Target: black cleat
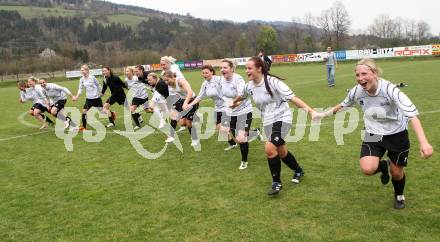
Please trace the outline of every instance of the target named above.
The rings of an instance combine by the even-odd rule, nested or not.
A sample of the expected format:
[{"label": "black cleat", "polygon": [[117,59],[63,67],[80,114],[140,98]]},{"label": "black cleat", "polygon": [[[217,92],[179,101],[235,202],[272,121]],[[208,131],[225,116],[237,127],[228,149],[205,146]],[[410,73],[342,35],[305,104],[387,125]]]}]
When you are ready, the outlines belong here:
[{"label": "black cleat", "polygon": [[394,208],[397,209],[404,209],[405,207],[405,202],[404,197],[402,194],[401,196],[397,196],[395,197]]},{"label": "black cleat", "polygon": [[382,173],[380,177],[381,181],[382,184],[384,185],[388,184],[390,180],[389,169],[389,161],[385,161],[387,165],[386,170],[382,171]]},{"label": "black cleat", "polygon": [[273,196],[278,194],[282,188],[282,184],[278,182],[272,182],[272,186],[267,193],[269,196]]}]

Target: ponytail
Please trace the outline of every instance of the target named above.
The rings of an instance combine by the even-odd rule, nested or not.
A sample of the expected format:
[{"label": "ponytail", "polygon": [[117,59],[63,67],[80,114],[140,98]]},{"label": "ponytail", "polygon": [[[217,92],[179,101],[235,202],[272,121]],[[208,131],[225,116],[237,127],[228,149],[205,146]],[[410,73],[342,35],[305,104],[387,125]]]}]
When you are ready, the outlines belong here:
[{"label": "ponytail", "polygon": [[271,89],[270,88],[268,81],[268,74],[264,74],[264,82],[266,90],[269,94],[272,98],[273,97],[273,93]]}]

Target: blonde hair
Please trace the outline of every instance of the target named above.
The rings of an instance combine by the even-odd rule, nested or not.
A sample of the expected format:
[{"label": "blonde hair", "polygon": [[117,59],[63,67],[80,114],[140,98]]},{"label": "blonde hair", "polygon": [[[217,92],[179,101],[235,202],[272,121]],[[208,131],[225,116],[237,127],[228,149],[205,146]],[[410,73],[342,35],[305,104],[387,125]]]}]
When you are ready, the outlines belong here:
[{"label": "blonde hair", "polygon": [[366,66],[367,67],[374,73],[378,76],[380,76],[382,74],[382,70],[378,67],[373,59],[368,58],[364,58],[357,62],[356,67],[360,65]]},{"label": "blonde hair", "polygon": [[134,68],[130,66],[128,68],[127,66],[125,70],[130,72],[130,73],[134,74]]},{"label": "blonde hair", "polygon": [[30,80],[34,82],[35,83],[39,82],[38,81],[38,80],[35,76],[31,76],[28,78],[28,82]]},{"label": "blonde hair", "polygon": [[147,77],[147,78],[151,78],[150,77],[156,80],[158,80],[158,75],[155,73],[149,73]]},{"label": "blonde hair", "polygon": [[86,64],[85,64],[81,66],[81,69],[85,69],[85,70],[89,71],[89,66]]},{"label": "blonde hair", "polygon": [[176,78],[176,74],[171,71],[167,70],[169,71],[165,71],[162,75],[163,78],[166,79],[164,78],[168,79],[167,83],[168,82],[170,86],[177,86],[177,82],[175,78]]},{"label": "blonde hair", "polygon": [[175,64],[176,60],[176,59],[171,56],[164,56],[162,57],[161,57],[160,61],[166,62],[170,64]]}]

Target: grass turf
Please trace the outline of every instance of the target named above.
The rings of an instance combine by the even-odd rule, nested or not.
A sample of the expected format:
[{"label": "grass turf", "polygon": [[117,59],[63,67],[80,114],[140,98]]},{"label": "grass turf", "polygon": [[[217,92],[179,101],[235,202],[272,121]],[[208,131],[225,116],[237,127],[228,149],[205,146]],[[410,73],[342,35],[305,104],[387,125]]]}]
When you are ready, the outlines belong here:
[{"label": "grass turf", "polygon": [[[361,122],[356,131],[344,137],[345,145],[337,146],[333,133],[333,117],[323,121],[319,142],[308,141],[308,131],[300,142],[287,144],[307,173],[300,185],[290,184],[291,172],[283,164],[282,173],[284,188],[277,198],[268,198],[266,193],[271,181],[261,141],[250,143],[249,168],[241,173],[238,169],[240,158],[239,149],[223,152],[226,142],[218,142],[216,136],[208,140],[202,140],[202,152],[195,152],[190,146],[190,138],[187,132],[180,135],[185,153],[180,153],[175,146],[168,147],[166,154],[157,160],[146,160],[137,154],[126,138],[109,132],[102,143],[85,143],[79,135],[74,140],[74,152],[66,152],[62,141],[51,132],[40,133],[37,129],[24,126],[16,118],[30,107],[30,102],[21,106],[18,102],[18,90],[14,87],[0,88],[0,100],[2,104],[2,117],[0,124],[0,241],[101,241],[105,240],[192,241],[379,241],[440,241],[440,189],[440,180],[436,173],[440,168],[436,154],[431,160],[422,160],[419,156],[417,138],[410,130],[411,145],[406,190],[407,208],[401,211],[393,210],[392,185],[382,186],[378,176],[364,177],[358,167]],[[418,61],[393,61],[379,62],[385,78],[393,82],[406,82],[409,86],[403,90],[423,113],[420,117],[432,145],[436,148],[440,140],[438,125],[440,99],[436,92],[440,87],[440,60],[422,60]],[[331,89],[326,86],[324,66],[320,65],[289,65],[272,67],[273,73],[287,78],[286,82],[296,94],[314,107],[329,107],[343,100],[347,89],[355,85],[352,63],[346,64],[341,63],[337,72],[337,86]],[[156,133],[141,141],[152,152],[162,149],[164,134]],[[200,72],[184,73],[197,93],[201,83]],[[77,80],[59,83],[76,92]],[[68,106],[82,107],[83,98],[77,102],[68,101]],[[213,106],[212,101],[204,101],[202,106]],[[122,121],[119,116],[117,129],[122,129]],[[122,114],[122,107],[114,106],[117,113]],[[27,122],[37,123],[29,117],[24,117]],[[258,126],[259,121],[255,120],[253,126]]]}]

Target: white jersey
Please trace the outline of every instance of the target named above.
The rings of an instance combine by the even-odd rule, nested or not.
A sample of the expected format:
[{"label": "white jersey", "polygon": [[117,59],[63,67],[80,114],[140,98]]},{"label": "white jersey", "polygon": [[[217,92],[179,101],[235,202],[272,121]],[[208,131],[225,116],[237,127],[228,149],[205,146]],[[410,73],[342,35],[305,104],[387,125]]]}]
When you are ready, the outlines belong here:
[{"label": "white jersey", "polygon": [[82,92],[82,90],[85,86],[86,92],[86,98],[89,99],[95,99],[100,98],[100,93],[101,93],[99,81],[93,76],[91,74],[90,76],[86,78],[82,76],[79,82],[78,93],[81,94]]},{"label": "white jersey", "polygon": [[35,85],[35,87],[26,88],[25,91],[20,91],[20,97],[23,102],[28,101],[32,101],[34,105],[35,104],[40,104],[44,106],[46,106],[46,97],[43,92],[43,88],[39,85]]},{"label": "white jersey", "polygon": [[125,81],[129,90],[133,92],[133,96],[134,98],[147,99],[148,97],[148,91],[147,93],[148,88],[147,85],[140,81],[138,79],[136,76],[132,76],[134,77],[131,79],[126,78]]},{"label": "white jersey", "polygon": [[198,99],[211,98],[215,103],[215,112],[222,112],[224,108],[224,102],[221,96],[221,87],[220,83],[221,77],[219,76],[213,76],[211,80],[205,80],[202,84],[200,91],[197,97]]},{"label": "white jersey", "polygon": [[[183,74],[180,70],[179,66],[176,64],[171,64],[170,69],[170,71],[176,75],[176,79],[181,78],[185,78]],[[163,75],[165,71],[162,71],[161,75],[163,76]]]},{"label": "white jersey", "polygon": [[243,97],[251,96],[256,104],[257,108],[261,111],[263,126],[267,126],[279,121],[292,124],[292,114],[288,102],[295,96],[291,89],[282,81],[272,76],[268,76],[267,79],[269,86],[273,96],[270,95],[266,88],[264,78],[259,84],[255,84],[252,80],[246,84],[244,96]]},{"label": "white jersey", "polygon": [[54,83],[47,83],[45,88],[43,88],[43,94],[49,99],[51,103],[55,103],[60,100],[65,100],[67,99],[67,95],[72,95],[70,91],[66,88],[58,85]]},{"label": "white jersey", "polygon": [[249,113],[253,111],[251,102],[247,98],[242,101],[239,106],[235,107],[233,109],[229,107],[234,99],[238,96],[243,96],[246,83],[240,75],[234,73],[231,79],[227,80],[223,76],[220,81],[221,89],[221,96],[224,102],[224,110],[228,116],[238,116],[243,115]]},{"label": "white jersey", "polygon": [[378,87],[375,95],[370,95],[363,89],[361,85],[357,85],[350,91],[345,99],[341,104],[344,107],[352,106],[356,103],[360,105],[364,115],[365,130],[369,133],[379,135],[389,135],[401,132],[407,129],[408,123],[411,118],[418,115],[418,111],[410,99],[393,84],[385,80],[381,79],[378,82]]},{"label": "white jersey", "polygon": [[[169,96],[176,96],[180,98],[185,99],[187,95],[187,91],[181,88],[179,84],[179,82],[186,81],[184,78],[176,78],[175,86],[172,86],[168,85],[169,92]],[[194,92],[193,94],[193,98],[195,96]]]}]

